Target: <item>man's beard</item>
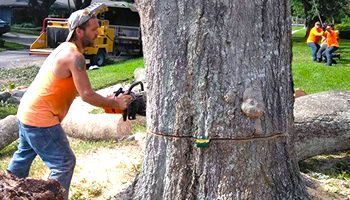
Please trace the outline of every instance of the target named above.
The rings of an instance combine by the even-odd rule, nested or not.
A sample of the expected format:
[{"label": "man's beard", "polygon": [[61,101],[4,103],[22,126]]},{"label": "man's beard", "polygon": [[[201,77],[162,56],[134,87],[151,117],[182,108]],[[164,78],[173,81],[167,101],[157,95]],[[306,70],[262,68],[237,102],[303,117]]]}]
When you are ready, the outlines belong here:
[{"label": "man's beard", "polygon": [[82,42],[83,45],[85,49],[85,47],[92,47],[94,43],[94,41],[93,40],[89,40],[85,35]]}]

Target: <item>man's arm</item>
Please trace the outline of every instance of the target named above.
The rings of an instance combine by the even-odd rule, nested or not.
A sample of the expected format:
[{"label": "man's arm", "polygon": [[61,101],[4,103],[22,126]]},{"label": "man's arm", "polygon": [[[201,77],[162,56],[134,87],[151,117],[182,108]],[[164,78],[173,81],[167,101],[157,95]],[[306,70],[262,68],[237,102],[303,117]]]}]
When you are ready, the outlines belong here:
[{"label": "man's arm", "polygon": [[319,32],[315,29],[314,28],[313,34],[316,36],[323,36],[324,35],[324,31]]},{"label": "man's arm", "polygon": [[106,98],[98,94],[92,89],[86,70],[85,57],[81,54],[72,55],[69,60],[69,69],[71,73],[77,90],[82,100],[92,105],[100,107],[107,107],[118,108],[124,110],[127,106],[131,99],[131,95],[122,95],[114,99]]}]

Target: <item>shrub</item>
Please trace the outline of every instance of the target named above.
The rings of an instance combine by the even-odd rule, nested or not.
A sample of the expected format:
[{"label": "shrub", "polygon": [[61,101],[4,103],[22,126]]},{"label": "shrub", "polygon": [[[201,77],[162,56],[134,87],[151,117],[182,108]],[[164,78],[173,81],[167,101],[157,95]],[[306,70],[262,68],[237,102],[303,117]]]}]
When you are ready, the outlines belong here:
[{"label": "shrub", "polygon": [[350,31],[350,17],[346,17],[342,19],[342,23],[336,25],[335,28],[340,31]]}]

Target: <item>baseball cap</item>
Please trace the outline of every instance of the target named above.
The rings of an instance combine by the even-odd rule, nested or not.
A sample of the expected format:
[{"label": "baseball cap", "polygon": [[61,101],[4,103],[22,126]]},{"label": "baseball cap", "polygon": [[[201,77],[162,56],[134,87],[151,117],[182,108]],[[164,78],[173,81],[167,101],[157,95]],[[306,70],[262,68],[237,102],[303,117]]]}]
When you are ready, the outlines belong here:
[{"label": "baseball cap", "polygon": [[68,25],[69,33],[66,39],[66,41],[69,41],[73,35],[75,29],[81,25],[86,22],[90,19],[95,16],[96,13],[98,13],[98,11],[102,9],[106,9],[107,6],[102,3],[94,3],[89,6],[83,9],[73,12],[68,19]]}]

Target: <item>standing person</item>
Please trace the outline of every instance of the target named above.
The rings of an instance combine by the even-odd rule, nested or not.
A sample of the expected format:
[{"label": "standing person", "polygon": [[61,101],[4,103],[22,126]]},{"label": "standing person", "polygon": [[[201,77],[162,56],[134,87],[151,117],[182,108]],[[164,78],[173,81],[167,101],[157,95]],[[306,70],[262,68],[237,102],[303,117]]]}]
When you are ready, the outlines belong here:
[{"label": "standing person", "polygon": [[322,30],[320,22],[316,22],[314,26],[310,31],[309,35],[307,39],[307,43],[310,48],[311,48],[313,61],[317,61],[317,53],[319,49],[320,48],[319,43],[321,40],[324,33],[323,28]]},{"label": "standing person", "polygon": [[333,53],[339,48],[338,35],[338,31],[334,30],[334,25],[332,24],[328,24],[326,28],[326,32],[325,35],[327,39],[327,48],[323,53],[324,56],[326,57],[327,61],[326,65],[328,66],[332,66],[332,63],[334,63],[333,57]]},{"label": "standing person", "polygon": [[14,154],[12,159],[8,167],[8,171],[17,177],[24,178],[28,176],[29,170],[33,160],[38,155],[51,171],[49,178],[57,180],[66,190],[65,198],[68,199],[69,189],[76,161],[74,153],[71,149],[65,133],[60,124],[67,113],[70,106],[77,94],[79,94],[82,100],[95,106],[118,108],[124,111],[132,98],[130,95],[122,95],[114,99],[106,98],[93,91],[86,71],[85,60],[83,53],[85,47],[91,46],[98,35],[99,22],[88,7],[83,10],[79,10],[71,14],[68,20],[69,34],[66,41],[57,47],[48,57],[43,64],[38,74],[23,97],[20,104],[17,112],[19,131],[19,142],[18,149]]}]

